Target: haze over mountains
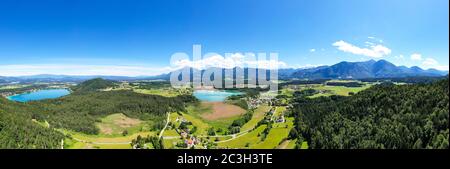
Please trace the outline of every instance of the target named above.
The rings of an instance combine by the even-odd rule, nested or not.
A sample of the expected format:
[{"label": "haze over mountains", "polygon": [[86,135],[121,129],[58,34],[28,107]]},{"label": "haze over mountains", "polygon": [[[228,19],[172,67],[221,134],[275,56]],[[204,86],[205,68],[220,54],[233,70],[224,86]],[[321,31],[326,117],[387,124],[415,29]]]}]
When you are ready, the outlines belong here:
[{"label": "haze over mountains", "polygon": [[399,77],[420,76],[440,76],[445,75],[449,72],[440,71],[435,69],[430,69],[424,70],[416,66],[411,67],[409,68],[405,66],[397,66],[385,60],[381,60],[377,61],[373,60],[362,62],[346,62],[344,61],[331,66],[325,66],[308,69],[299,70],[290,75],[295,78],[303,78],[314,79],[329,78],[334,79],[338,78],[349,79],[374,78]]},{"label": "haze over mountains", "polygon": [[[278,70],[279,79],[352,79],[375,78],[405,77],[422,76],[443,76],[448,74],[448,71],[442,71],[434,69],[430,69],[424,70],[417,66],[410,67],[402,66],[397,66],[385,60],[371,60],[363,62],[348,62],[344,61],[330,66],[321,66],[312,68],[298,69],[291,68]],[[101,78],[113,80],[169,80],[171,72],[155,76],[141,76],[137,77],[117,76],[103,76],[99,75],[85,76],[61,75],[53,75],[47,74],[27,76],[5,77],[0,76],[0,83],[25,82],[78,82],[100,77]],[[244,69],[245,73],[254,68],[233,68],[236,69]],[[191,68],[191,70],[200,71],[204,72],[206,70],[198,70]],[[210,69],[221,69],[219,68],[207,68]]]}]

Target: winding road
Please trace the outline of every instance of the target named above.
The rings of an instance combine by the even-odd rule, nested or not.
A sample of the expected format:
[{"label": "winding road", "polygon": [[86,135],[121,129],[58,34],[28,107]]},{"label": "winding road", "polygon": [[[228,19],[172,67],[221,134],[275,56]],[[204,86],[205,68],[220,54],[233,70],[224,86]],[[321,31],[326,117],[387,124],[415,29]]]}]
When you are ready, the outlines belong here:
[{"label": "winding road", "polygon": [[159,134],[159,138],[160,140],[163,136],[163,134],[168,125],[170,121],[170,113],[167,113],[167,118],[166,123],[164,127]]}]

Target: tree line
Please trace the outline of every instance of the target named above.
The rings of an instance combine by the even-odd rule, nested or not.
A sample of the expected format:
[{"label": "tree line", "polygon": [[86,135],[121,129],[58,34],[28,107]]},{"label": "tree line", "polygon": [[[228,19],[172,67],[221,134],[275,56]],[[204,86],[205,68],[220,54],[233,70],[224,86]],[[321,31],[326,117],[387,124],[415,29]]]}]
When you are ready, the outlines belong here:
[{"label": "tree line", "polygon": [[310,148],[379,148],[394,149],[415,148],[419,149],[424,148],[448,148],[449,129],[448,124],[449,115],[448,78],[428,84],[398,85],[386,83],[374,86],[349,97],[338,96],[322,97],[312,99],[298,94],[293,100],[292,115],[295,116],[295,131],[291,131],[291,136],[297,136],[300,144],[304,139],[308,142]]}]

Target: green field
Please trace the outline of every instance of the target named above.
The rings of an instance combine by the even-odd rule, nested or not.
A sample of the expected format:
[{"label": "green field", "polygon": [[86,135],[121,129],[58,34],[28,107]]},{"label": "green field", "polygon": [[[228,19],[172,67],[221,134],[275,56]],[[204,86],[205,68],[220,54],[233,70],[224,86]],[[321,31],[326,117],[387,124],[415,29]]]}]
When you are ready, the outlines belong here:
[{"label": "green field", "polygon": [[253,130],[248,133],[229,141],[218,143],[218,147],[225,148],[246,148],[246,145],[251,146],[254,144],[257,144],[261,140],[260,136],[267,126],[266,125],[262,125]]},{"label": "green field", "polygon": [[125,136],[109,136],[91,135],[87,135],[82,133],[64,130],[59,129],[66,135],[71,137],[64,140],[65,144],[64,148],[70,149],[91,148],[111,148],[113,147],[122,148],[126,147],[131,148],[130,144],[129,143],[133,139],[135,139],[138,135],[145,136],[152,135],[156,135],[156,133],[154,132],[140,132],[132,134]]},{"label": "green field", "polygon": [[282,116],[282,114],[286,109],[286,107],[279,106],[275,108],[277,109],[276,110],[273,115],[275,117],[279,117],[281,114]]},{"label": "green field", "polygon": [[137,119],[128,118],[128,117],[121,113],[116,113],[118,114],[112,114],[102,118],[100,123],[97,123],[97,127],[101,129],[101,134],[112,135],[121,135],[123,131],[127,131],[129,133],[135,133],[140,131],[144,128],[149,128],[149,126],[144,122]]},{"label": "green field", "polygon": [[[199,104],[197,105],[190,105],[186,108],[186,112],[174,113],[170,113],[169,119],[173,126],[169,126],[163,133],[164,138],[163,142],[165,149],[180,148],[175,145],[183,140],[179,136],[175,129],[178,128],[182,118],[192,123],[189,128],[197,127],[197,131],[193,135],[198,136],[202,140],[208,142],[215,142],[218,148],[238,148],[271,149],[276,148],[291,149],[296,147],[296,140],[286,140],[290,131],[293,127],[293,118],[286,118],[286,122],[277,123],[273,123],[271,128],[267,135],[263,138],[263,132],[268,126],[264,124],[255,128],[258,123],[265,118],[266,113],[270,111],[271,107],[266,105],[261,105],[254,111],[251,119],[241,127],[241,133],[233,135],[224,135],[231,123],[241,116],[229,117],[223,119],[207,120],[201,116],[213,112],[212,107],[207,104]],[[129,118],[123,114],[117,113],[102,118],[96,125],[100,129],[100,133],[96,135],[90,135],[72,131],[60,129],[64,134],[71,137],[64,140],[64,148],[74,148],[127,149],[132,148],[130,142],[138,136],[158,135],[159,131],[152,131],[148,130],[150,124],[145,121]],[[323,91],[330,91],[335,94],[348,95],[348,92],[357,92],[368,87],[369,85],[358,88],[352,88],[337,86],[315,85],[308,85],[308,87]],[[169,97],[175,96],[178,94],[175,90],[155,89],[134,89],[135,92],[158,95]],[[287,108],[283,106],[278,106],[272,117],[274,120],[280,117]],[[207,132],[209,128],[217,129],[221,128],[223,132],[216,132],[217,136],[207,136]],[[281,90],[281,94],[292,95],[295,90],[287,88]],[[305,141],[300,148],[309,148]],[[199,144],[194,148],[203,148],[203,144]],[[42,125],[50,125],[44,122],[38,122]],[[123,135],[124,130],[128,132],[128,135]]]},{"label": "green field", "polygon": [[264,141],[259,143],[255,145],[250,147],[250,148],[261,149],[273,149],[277,147],[283,140],[283,139],[288,137],[289,132],[293,127],[293,118],[287,118],[286,121],[287,119],[286,123],[275,123]]},{"label": "green field", "polygon": [[305,141],[303,142],[302,143],[302,144],[300,148],[301,149],[308,149],[309,147],[307,142]]},{"label": "green field", "polygon": [[[212,113],[212,109],[210,106],[202,104],[194,106],[192,105],[187,107],[187,112],[186,114],[191,116],[188,118],[195,119],[199,124],[203,123],[203,125],[207,125],[209,129],[209,127],[214,127],[215,129],[222,128],[224,132],[228,127],[235,119],[239,118],[239,116],[237,116],[226,118],[219,119],[213,120],[207,120],[201,117],[202,114],[205,114]],[[196,126],[200,129],[201,126]]]},{"label": "green field", "polygon": [[296,145],[296,141],[298,140],[295,139],[293,140],[287,140],[283,141],[280,145],[277,146],[277,149],[294,149]]},{"label": "green field", "polygon": [[180,94],[175,90],[173,89],[133,89],[134,92],[145,94],[158,95],[168,97],[174,97]]},{"label": "green field", "polygon": [[179,136],[179,134],[173,129],[169,129],[171,130],[166,129],[163,134],[163,136]]},{"label": "green field", "polygon": [[16,89],[30,86],[32,85],[6,85],[4,86],[0,86],[0,90],[7,89]]},{"label": "green field", "polygon": [[320,85],[313,87],[313,89],[321,91],[323,91],[323,93],[319,93],[312,96],[310,97],[312,98],[321,96],[340,95],[344,96],[348,96],[350,92],[356,93],[366,89],[372,86],[371,84],[367,84],[361,87],[352,87],[336,86]]},{"label": "green field", "polygon": [[[144,122],[139,122],[134,119],[129,118],[122,114],[118,113],[119,114],[113,114],[102,118],[100,123],[97,123],[97,126],[110,129],[111,133],[102,133],[95,135],[91,135],[73,131],[62,129],[57,129],[69,137],[65,139],[65,143],[64,148],[72,149],[89,148],[112,149],[127,149],[131,148],[130,142],[138,136],[156,135],[156,131],[143,131],[142,129],[145,124]],[[129,131],[127,135],[123,135],[122,132],[125,130]],[[132,122],[128,121],[132,119]]]},{"label": "green field", "polygon": [[176,113],[172,113],[170,117],[172,124],[173,122],[176,126],[177,127],[179,126],[180,122],[175,122],[175,121],[177,117],[181,118],[181,117],[187,120],[188,121],[192,122],[192,125],[197,127],[197,132],[194,134],[199,135],[206,135],[207,133],[207,129],[211,127],[208,123],[204,122],[203,120],[196,117],[192,115],[184,113],[181,114],[183,115],[179,115]]},{"label": "green field", "polygon": [[[364,90],[377,83],[375,83],[359,82],[365,85],[358,87],[353,87],[337,86],[333,86],[322,84],[309,84],[291,85],[287,87],[280,89],[280,94],[285,95],[289,97],[292,97],[295,91],[299,91],[309,89],[314,89],[320,92],[312,96],[309,97],[313,98],[323,96],[340,95],[344,96],[348,96],[350,92],[356,93],[360,91]],[[326,82],[358,82],[360,81],[354,80],[330,80]]]},{"label": "green field", "polygon": [[243,131],[249,130],[254,128],[258,122],[262,120],[265,116],[265,112],[266,114],[270,109],[270,107],[266,105],[261,105],[255,110],[253,114],[252,119],[242,126],[241,129]]}]

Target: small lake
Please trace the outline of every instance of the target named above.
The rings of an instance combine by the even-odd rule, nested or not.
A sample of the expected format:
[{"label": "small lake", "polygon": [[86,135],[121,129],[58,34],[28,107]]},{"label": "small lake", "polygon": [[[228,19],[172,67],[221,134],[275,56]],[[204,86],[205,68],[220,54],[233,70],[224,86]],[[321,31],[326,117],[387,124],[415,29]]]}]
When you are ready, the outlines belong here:
[{"label": "small lake", "polygon": [[217,90],[197,90],[193,92],[193,95],[197,98],[202,101],[213,102],[220,102],[225,100],[228,96],[244,94],[241,92],[235,91]]},{"label": "small lake", "polygon": [[25,102],[39,100],[47,99],[51,99],[61,97],[70,94],[70,91],[66,89],[43,89],[45,90],[40,90],[32,92],[24,93],[11,96],[8,97],[8,99],[15,101],[21,102]]}]

